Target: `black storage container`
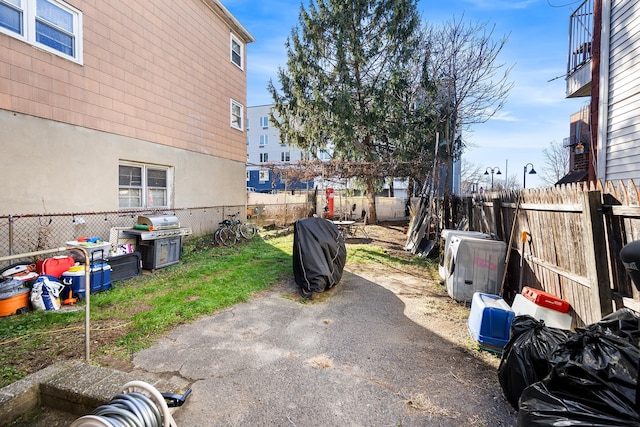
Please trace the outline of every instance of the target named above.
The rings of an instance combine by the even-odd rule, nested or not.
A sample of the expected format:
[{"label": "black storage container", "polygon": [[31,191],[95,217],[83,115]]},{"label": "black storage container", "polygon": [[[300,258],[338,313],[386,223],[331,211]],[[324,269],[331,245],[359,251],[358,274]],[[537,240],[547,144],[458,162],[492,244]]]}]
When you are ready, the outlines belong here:
[{"label": "black storage container", "polygon": [[135,252],[127,254],[113,256],[107,259],[107,263],[111,266],[111,281],[119,281],[129,279],[142,274],[142,260],[140,252]]}]

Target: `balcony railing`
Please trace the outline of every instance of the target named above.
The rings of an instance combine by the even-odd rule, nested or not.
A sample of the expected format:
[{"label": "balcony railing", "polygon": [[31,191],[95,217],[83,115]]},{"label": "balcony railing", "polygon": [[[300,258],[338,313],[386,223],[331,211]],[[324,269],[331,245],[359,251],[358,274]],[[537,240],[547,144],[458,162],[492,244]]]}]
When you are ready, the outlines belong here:
[{"label": "balcony railing", "polygon": [[593,17],[594,13],[594,7],[593,0],[585,0],[570,17],[569,40],[569,52],[567,76],[570,76],[586,64],[591,60],[594,23]]}]

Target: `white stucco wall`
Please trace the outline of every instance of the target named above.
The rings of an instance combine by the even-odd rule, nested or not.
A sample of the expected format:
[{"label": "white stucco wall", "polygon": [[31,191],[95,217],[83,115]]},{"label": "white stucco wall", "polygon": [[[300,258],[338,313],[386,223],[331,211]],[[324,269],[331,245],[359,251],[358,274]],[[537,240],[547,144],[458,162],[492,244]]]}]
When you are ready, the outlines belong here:
[{"label": "white stucco wall", "polygon": [[245,164],[212,156],[152,143],[138,139],[120,136],[4,110],[0,110],[0,151],[2,158],[3,185],[0,191],[0,215],[17,214],[118,211],[118,166],[120,161],[128,161],[148,163],[171,167],[174,173],[174,190],[171,208],[180,208],[245,204]]}]

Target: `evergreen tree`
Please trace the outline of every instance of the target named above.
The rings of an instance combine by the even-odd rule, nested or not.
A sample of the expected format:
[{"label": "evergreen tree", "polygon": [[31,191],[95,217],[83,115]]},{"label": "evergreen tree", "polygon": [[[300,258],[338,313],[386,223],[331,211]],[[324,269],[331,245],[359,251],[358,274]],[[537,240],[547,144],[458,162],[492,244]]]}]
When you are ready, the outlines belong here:
[{"label": "evergreen tree", "polygon": [[416,164],[427,164],[420,157],[431,151],[424,148],[431,122],[423,116],[423,105],[419,101],[415,83],[415,54],[418,43],[419,19],[416,0],[312,0],[306,8],[301,4],[298,27],[293,28],[286,45],[288,56],[287,69],[279,69],[280,92],[271,81],[268,86],[275,103],[272,119],[287,142],[313,152],[331,148],[334,160],[350,165],[343,172],[343,177],[358,176],[366,183],[370,222],[376,222],[375,193],[376,183],[390,176],[400,176],[399,165],[412,161]]}]

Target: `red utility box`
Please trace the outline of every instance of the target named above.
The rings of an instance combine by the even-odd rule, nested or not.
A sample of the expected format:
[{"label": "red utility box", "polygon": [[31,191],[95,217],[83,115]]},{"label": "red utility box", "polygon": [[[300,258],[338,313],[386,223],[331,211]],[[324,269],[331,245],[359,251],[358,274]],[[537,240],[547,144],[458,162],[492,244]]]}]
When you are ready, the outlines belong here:
[{"label": "red utility box", "polygon": [[327,188],[326,191],[327,204],[328,210],[326,214],[327,218],[333,218],[334,214],[334,189],[332,188]]}]

